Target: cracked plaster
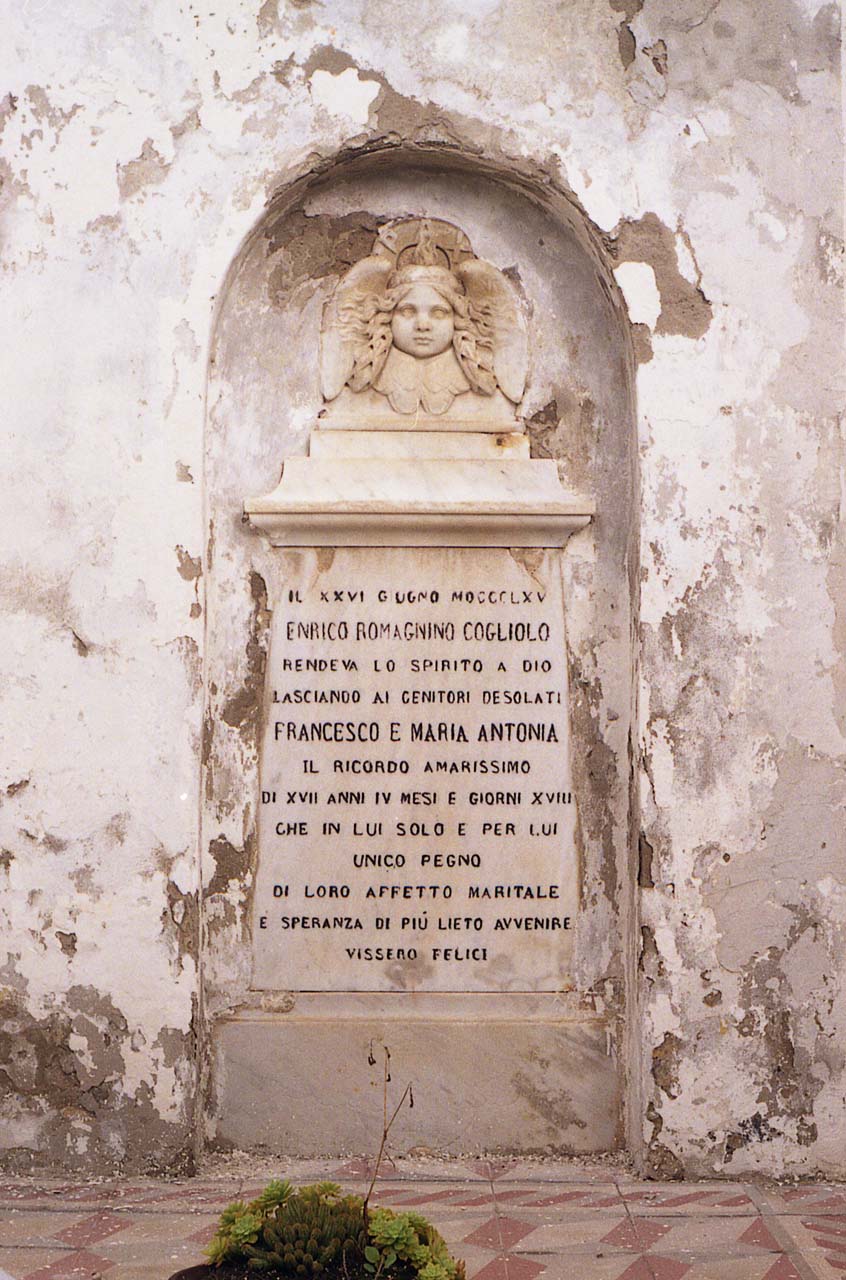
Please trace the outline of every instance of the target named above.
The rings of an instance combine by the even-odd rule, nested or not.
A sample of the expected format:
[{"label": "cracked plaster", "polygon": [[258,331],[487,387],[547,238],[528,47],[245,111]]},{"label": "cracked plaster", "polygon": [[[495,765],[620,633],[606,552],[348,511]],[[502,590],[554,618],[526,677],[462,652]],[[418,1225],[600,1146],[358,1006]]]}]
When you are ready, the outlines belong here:
[{"label": "cracked plaster", "polygon": [[[4,506],[4,739],[0,839],[8,951],[2,1013],[26,1060],[60,1063],[57,1071],[0,1072],[9,1164],[89,1167],[179,1165],[191,1156],[197,993],[198,806],[204,577],[193,569],[202,540],[203,401],[212,307],[233,256],[278,186],[349,147],[413,138],[545,169],[570,191],[618,259],[653,271],[662,311],[640,307],[635,334],[641,480],[640,813],[652,871],[640,895],[642,1044],[629,1044],[630,1141],[656,1173],[843,1172],[846,1011],[843,862],[844,605],[840,467],[842,228],[836,4],[777,0],[765,11],[737,0],[579,0],[567,5],[531,0],[453,6],[426,0],[402,12],[386,0],[136,7],[87,0],[57,14],[50,6],[20,6],[3,45],[1,208],[6,276],[0,353],[7,404],[7,502]],[[532,409],[547,434],[562,411],[584,414],[565,387]],[[237,920],[238,895],[211,899],[208,915]],[[243,832],[217,867],[238,866]],[[243,447],[250,450],[256,424],[244,416]],[[670,292],[676,317],[660,323]]]}]

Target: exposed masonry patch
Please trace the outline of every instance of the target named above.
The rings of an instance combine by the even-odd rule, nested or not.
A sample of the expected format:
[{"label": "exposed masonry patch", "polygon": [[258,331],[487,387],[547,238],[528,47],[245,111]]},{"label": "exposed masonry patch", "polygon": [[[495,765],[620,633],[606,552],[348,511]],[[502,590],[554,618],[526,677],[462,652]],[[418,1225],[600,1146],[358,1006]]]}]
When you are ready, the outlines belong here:
[{"label": "exposed masonry patch", "polygon": [[265,38],[271,34],[279,21],[279,0],[264,0],[258,12],[256,19],[257,28],[260,38]]},{"label": "exposed masonry patch", "polygon": [[91,648],[90,644],[83,640],[76,630],[71,627],[71,633],[73,641],[74,647],[79,655],[83,657],[87,656],[90,652]]},{"label": "exposed masonry patch", "polygon": [[[193,1157],[186,1137],[185,1116],[166,1121],[157,1114],[150,1091],[141,1084],[133,1096],[124,1095],[122,1085],[134,1031],[112,1001],[89,986],[77,985],[66,993],[65,1008],[38,1019],[26,1010],[21,997],[8,989],[0,992],[0,1114],[9,1108],[27,1116],[26,1138],[17,1145],[8,1125],[0,1159],[7,1170],[21,1174],[62,1165],[69,1170],[96,1167],[104,1172],[119,1168],[124,1172],[185,1174],[193,1171]],[[186,1069],[186,1035],[171,1029],[168,1056],[181,1073]]]},{"label": "exposed masonry patch", "polygon": [[202,562],[200,557],[191,557],[183,546],[177,546],[176,551],[178,562],[178,571],[181,577],[188,581],[194,581],[200,577],[202,572]]},{"label": "exposed masonry patch", "polygon": [[169,165],[153,144],[152,139],[148,138],[144,143],[140,154],[137,158],[117,167],[117,177],[119,193],[122,200],[129,199],[147,186],[160,184],[167,176]]},{"label": "exposed masonry patch", "polygon": [[618,888],[616,860],[614,856],[612,798],[616,791],[618,779],[617,761],[613,751],[600,732],[599,719],[603,700],[601,685],[592,673],[588,673],[571,651],[568,655],[571,687],[573,691],[572,706],[574,740],[583,743],[583,751],[572,762],[574,781],[583,800],[578,815],[577,842],[585,831],[601,846],[603,853],[600,863],[600,873],[606,901],[616,903]]},{"label": "exposed masonry patch", "polygon": [[623,20],[617,27],[619,55],[624,69],[628,69],[636,57],[636,42],[634,34],[629,24],[643,8],[644,0],[609,0],[611,10],[616,13],[623,14]]},{"label": "exposed masonry patch", "polygon": [[636,221],[622,223],[608,242],[610,250],[617,263],[643,263],[652,268],[660,300],[660,312],[653,330],[660,334],[678,334],[696,339],[702,337],[711,323],[712,307],[699,286],[688,281],[679,271],[675,235],[654,213],[648,213]]},{"label": "exposed masonry patch", "polygon": [[226,892],[231,882],[242,883],[246,873],[252,865],[254,848],[249,844],[240,849],[236,848],[225,836],[221,835],[210,841],[209,851],[215,863],[215,869],[213,877],[205,890],[209,894]]},{"label": "exposed masonry patch", "polygon": [[198,894],[195,890],[184,891],[170,879],[166,885],[167,906],[163,909],[161,918],[163,933],[171,938],[175,950],[176,968],[179,972],[188,964],[192,969],[195,965],[199,946],[199,913]]},{"label": "exposed masonry patch", "polygon": [[201,118],[198,108],[193,108],[177,123],[169,126],[170,133],[175,142],[190,133],[201,127]]},{"label": "exposed masonry patch", "polygon": [[654,981],[655,976],[661,976],[662,968],[660,957],[655,940],[654,930],[647,926],[641,926],[641,945],[638,960],[638,964],[640,971],[649,982]]},{"label": "exposed masonry patch", "polygon": [[252,570],[249,581],[253,605],[250,634],[247,644],[247,673],[242,687],[228,700],[221,713],[223,721],[231,727],[238,729],[244,739],[257,749],[261,702],[263,692],[271,616],[268,607],[267,587],[261,575]]},{"label": "exposed masonry patch", "polygon": [[193,557],[188,554],[184,547],[177,545],[176,550],[178,561],[178,573],[185,581],[194,583],[194,599],[189,608],[189,615],[192,620],[198,618],[202,612],[199,596],[199,581],[202,575],[202,561],[200,556]]},{"label": "exposed masonry patch", "polygon": [[279,260],[270,273],[268,291],[271,302],[279,301],[304,281],[321,279],[334,274],[340,274],[369,252],[379,225],[378,220],[371,214],[363,212],[334,217],[322,215],[308,216],[301,212],[297,212],[279,222],[271,222],[265,232],[268,244],[268,253]]},{"label": "exposed masonry patch", "polygon": [[641,831],[638,844],[639,860],[638,883],[641,889],[650,889],[655,887],[653,876],[653,864],[654,850],[645,834]]},{"label": "exposed masonry patch", "polygon": [[683,1049],[683,1043],[679,1036],[667,1031],[660,1045],[653,1049],[652,1056],[652,1074],[658,1088],[671,1098],[678,1096],[678,1068]]},{"label": "exposed masonry patch", "polygon": [[659,1139],[664,1127],[664,1119],[654,1102],[650,1100],[646,1106],[645,1117],[647,1122],[652,1125],[652,1133],[648,1140],[648,1167],[653,1176],[674,1180],[684,1178],[685,1167],[683,1161]]},{"label": "exposed masonry patch", "polygon": [[[499,152],[501,140],[497,132],[475,117],[463,115],[456,110],[446,111],[435,103],[400,93],[394,88],[387,76],[377,68],[358,63],[345,51],[329,45],[317,46],[303,65],[303,73],[307,78],[317,69],[336,76],[352,69],[380,87],[370,112],[370,125],[378,127],[366,140],[366,145],[383,145],[386,138],[397,143],[416,142],[457,148],[469,154],[473,153],[495,155]],[[557,173],[559,162],[554,156],[550,163]],[[280,72],[287,76],[288,70]]]},{"label": "exposed masonry patch", "polygon": [[554,397],[525,420],[525,428],[531,442],[532,456],[540,458],[566,458],[568,465],[568,479],[575,489],[591,484],[589,469],[589,446],[596,444],[598,425],[596,404],[588,393],[571,386],[553,386]]},{"label": "exposed masonry patch", "polygon": [[644,46],[643,52],[651,61],[655,70],[659,75],[666,76],[668,71],[668,54],[666,44],[664,40],[658,40],[652,45]]},{"label": "exposed masonry patch", "polygon": [[644,0],[609,0],[610,7],[613,12],[623,14],[625,21],[631,21],[643,8],[644,4]]},{"label": "exposed masonry patch", "polygon": [[317,69],[332,75],[338,76],[348,69],[359,70],[359,65],[347,52],[332,45],[322,44],[314,48],[302,65],[303,74],[308,78],[312,76]]},{"label": "exposed masonry patch", "polygon": [[788,948],[771,947],[747,968],[741,985],[740,1003],[747,1011],[737,1025],[737,1035],[752,1042],[752,1055],[760,1085],[756,1099],[759,1109],[726,1138],[728,1158],[747,1140],[772,1138],[783,1129],[785,1122],[796,1121],[796,1141],[801,1145],[810,1145],[819,1136],[813,1119],[814,1101],[823,1081],[812,1071],[810,1057],[797,1041],[798,1012],[795,1008],[786,971],[786,957],[789,946],[800,941],[806,929],[816,930],[815,921],[797,911],[797,921],[789,934]]},{"label": "exposed masonry patch", "polygon": [[25,91],[25,96],[31,107],[34,116],[48,124],[58,134],[83,108],[81,104],[75,103],[67,111],[56,106],[50,99],[45,89],[41,85],[29,84]]},{"label": "exposed masonry patch", "polygon": [[618,46],[620,59],[624,69],[628,69],[635,60],[637,49],[635,37],[630,27],[625,23],[621,23],[618,29]]}]

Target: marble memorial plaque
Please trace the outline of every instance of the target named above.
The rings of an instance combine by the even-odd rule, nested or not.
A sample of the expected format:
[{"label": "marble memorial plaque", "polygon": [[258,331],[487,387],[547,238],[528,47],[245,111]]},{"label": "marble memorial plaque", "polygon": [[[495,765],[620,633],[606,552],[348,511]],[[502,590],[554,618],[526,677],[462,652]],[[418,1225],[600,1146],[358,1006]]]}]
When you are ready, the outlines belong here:
[{"label": "marble memorial plaque", "polygon": [[284,588],[274,608],[267,670],[259,826],[259,857],[253,919],[253,986],[259,990],[544,992],[567,988],[578,895],[576,804],[571,782],[567,669],[559,553],[537,549],[345,548],[285,552]]}]

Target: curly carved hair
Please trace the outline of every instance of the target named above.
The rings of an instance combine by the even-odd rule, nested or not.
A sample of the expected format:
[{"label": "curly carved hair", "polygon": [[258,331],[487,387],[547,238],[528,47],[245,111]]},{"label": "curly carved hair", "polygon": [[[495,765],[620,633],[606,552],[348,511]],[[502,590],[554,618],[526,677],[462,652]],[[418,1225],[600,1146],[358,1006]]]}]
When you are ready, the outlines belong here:
[{"label": "curly carved hair", "polygon": [[353,368],[347,383],[356,392],[367,389],[376,381],[392,348],[391,320],[396,307],[416,283],[427,283],[450,305],[454,316],[453,350],[472,390],[483,395],[492,396],[498,386],[493,368],[493,347],[489,315],[469,300],[456,276],[444,267],[415,265],[394,272],[389,276],[383,294],[364,293],[341,309],[340,322],[353,340],[356,350]]}]

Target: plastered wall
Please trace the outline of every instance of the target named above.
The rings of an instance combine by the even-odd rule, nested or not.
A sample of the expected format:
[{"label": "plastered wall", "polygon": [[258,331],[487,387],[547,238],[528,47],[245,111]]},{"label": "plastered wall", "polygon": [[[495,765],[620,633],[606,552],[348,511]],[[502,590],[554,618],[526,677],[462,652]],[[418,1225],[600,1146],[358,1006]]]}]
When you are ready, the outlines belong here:
[{"label": "plastered wall", "polygon": [[[203,472],[207,369],[217,296],[240,249],[279,191],[353,153],[401,144],[477,156],[504,173],[527,174],[573,204],[626,299],[637,370],[640,515],[639,711],[629,784],[639,812],[637,917],[628,918],[628,1147],[654,1173],[843,1172],[846,1156],[846,890],[844,886],[844,565],[841,516],[842,272],[839,9],[813,0],[601,0],[388,4],[378,0],[129,5],[83,0],[73,6],[19,5],[5,32],[0,100],[4,471],[0,861],[5,964],[0,987],[0,1140],[8,1167],[187,1168],[195,1153],[207,1015],[201,979],[199,885],[227,886],[237,840],[199,840],[207,570]],[[564,395],[540,405],[534,435],[548,446],[584,408]],[[215,1000],[228,981],[216,967]]]}]

